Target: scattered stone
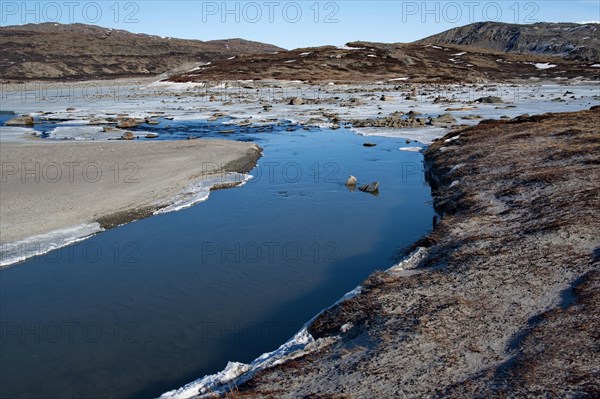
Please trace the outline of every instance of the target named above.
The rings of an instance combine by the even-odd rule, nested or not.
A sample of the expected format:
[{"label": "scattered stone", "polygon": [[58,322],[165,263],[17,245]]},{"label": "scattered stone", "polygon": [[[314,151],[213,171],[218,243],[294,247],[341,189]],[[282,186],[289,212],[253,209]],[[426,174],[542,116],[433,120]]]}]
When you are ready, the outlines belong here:
[{"label": "scattered stone", "polygon": [[155,119],[146,119],[146,124],[153,125],[157,125],[161,122]]},{"label": "scattered stone", "polygon": [[429,123],[430,124],[434,125],[439,124],[447,124],[456,122],[456,120],[450,113],[446,113],[435,118],[430,118]]},{"label": "scattered stone", "polygon": [[475,102],[480,103],[501,103],[505,102],[502,99],[502,98],[495,96],[488,96],[486,97],[482,97],[476,100],[475,101]]},{"label": "scattered stone", "polygon": [[395,99],[392,96],[382,95],[380,99],[382,101],[392,101]]},{"label": "scattered stone", "polygon": [[128,131],[121,136],[122,141],[123,140],[131,140],[135,139],[135,137],[133,133]]},{"label": "scattered stone", "polygon": [[146,134],[145,138],[150,139],[158,138],[159,136],[158,134],[154,133],[150,133]]},{"label": "scattered stone", "polygon": [[33,117],[29,116],[23,116],[21,117],[16,117],[9,120],[4,124],[7,126],[33,126],[34,122]]},{"label": "scattered stone", "polygon": [[412,118],[416,116],[418,116],[422,115],[421,113],[417,111],[412,110],[410,111],[409,111],[407,115]]},{"label": "scattered stone", "polygon": [[484,118],[480,115],[464,115],[466,116],[462,116],[461,119],[468,120],[476,120]]},{"label": "scattered stone", "polygon": [[451,111],[469,111],[479,109],[476,107],[452,107],[444,109],[446,112]]},{"label": "scattered stone", "polygon": [[72,107],[69,107],[65,110],[68,112],[72,112],[76,110],[76,109]]},{"label": "scattered stone", "polygon": [[102,125],[110,123],[110,121],[106,119],[100,118],[91,118],[88,123],[90,125]]},{"label": "scattered stone", "polygon": [[294,106],[302,105],[304,104],[304,100],[302,98],[298,97],[294,98],[289,102],[289,105],[296,105]]}]

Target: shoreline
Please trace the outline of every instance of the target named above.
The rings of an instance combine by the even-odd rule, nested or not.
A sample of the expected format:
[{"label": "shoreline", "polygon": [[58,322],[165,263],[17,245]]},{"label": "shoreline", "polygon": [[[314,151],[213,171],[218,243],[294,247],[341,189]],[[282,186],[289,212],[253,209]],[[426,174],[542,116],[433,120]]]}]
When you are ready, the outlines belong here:
[{"label": "shoreline", "polygon": [[[2,185],[1,250],[0,269],[27,259],[82,240],[102,231],[157,214],[180,210],[206,200],[211,190],[240,186],[251,177],[247,174],[255,165],[263,150],[255,144],[231,141],[205,139],[189,141],[154,142],[62,142],[4,143],[0,156],[3,167]],[[177,200],[180,206],[170,208]]]},{"label": "shoreline", "polygon": [[[582,330],[575,322],[593,326],[598,317],[599,257],[600,243],[593,232],[600,228],[593,211],[598,205],[598,190],[589,185],[598,177],[592,166],[598,163],[600,108],[587,111],[541,115],[504,121],[491,121],[450,133],[424,151],[428,178],[434,193],[434,207],[443,216],[433,232],[413,245],[411,256],[387,271],[374,273],[359,287],[361,292],[322,311],[304,326],[309,337],[300,350],[287,352],[287,358],[265,368],[254,369],[232,362],[224,372],[210,375],[160,397],[177,398],[206,397],[195,389],[208,382],[207,395],[224,394],[235,387],[236,398],[274,397],[287,398],[315,394],[328,396],[344,393],[364,399],[376,391],[383,396],[406,395],[472,396],[478,393],[539,394],[536,386],[551,387],[555,392],[589,394],[599,387],[590,380],[600,365],[598,357],[586,364],[576,360],[578,352],[593,353],[593,327]],[[511,242],[512,249],[500,251],[498,242]],[[562,171],[548,169],[552,163],[561,163]],[[573,198],[579,198],[580,209],[573,209]],[[531,189],[533,199],[522,196]],[[501,167],[506,162],[517,171]],[[540,345],[546,349],[541,354],[536,350]],[[566,139],[572,147],[561,147]],[[578,219],[567,216],[578,212]],[[491,144],[497,153],[489,153]],[[514,379],[514,372],[524,377]]]}]

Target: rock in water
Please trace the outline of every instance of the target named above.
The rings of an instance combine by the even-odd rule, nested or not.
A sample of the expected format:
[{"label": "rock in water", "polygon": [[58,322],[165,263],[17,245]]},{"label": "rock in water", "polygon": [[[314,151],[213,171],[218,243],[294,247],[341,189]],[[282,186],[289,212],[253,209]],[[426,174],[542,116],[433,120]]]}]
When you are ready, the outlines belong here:
[{"label": "rock in water", "polygon": [[119,128],[132,128],[137,126],[139,124],[132,118],[128,118],[123,120],[116,126]]},{"label": "rock in water", "polygon": [[133,140],[135,137],[133,133],[131,132],[125,132],[121,137],[122,140]]},{"label": "rock in water", "polygon": [[292,99],[289,104],[292,105],[302,105],[304,104],[304,100],[302,98],[298,97],[297,97],[293,99]]},{"label": "rock in water", "polygon": [[147,134],[146,134],[145,138],[151,139],[156,138],[160,137],[159,136],[158,134],[154,133],[149,133]]},{"label": "rock in water", "polygon": [[378,144],[372,143],[366,142],[368,143],[363,143],[363,146],[366,147],[374,147]]},{"label": "rock in water", "polygon": [[359,187],[359,190],[365,192],[373,193],[378,191],[379,186],[379,182],[372,182],[372,183]]},{"label": "rock in water", "polygon": [[346,182],[346,186],[355,186],[357,183],[357,178],[354,176],[350,175]]},{"label": "rock in water", "polygon": [[9,120],[4,124],[7,126],[33,126],[34,122],[33,117],[29,116],[24,116],[22,117],[16,117]]}]

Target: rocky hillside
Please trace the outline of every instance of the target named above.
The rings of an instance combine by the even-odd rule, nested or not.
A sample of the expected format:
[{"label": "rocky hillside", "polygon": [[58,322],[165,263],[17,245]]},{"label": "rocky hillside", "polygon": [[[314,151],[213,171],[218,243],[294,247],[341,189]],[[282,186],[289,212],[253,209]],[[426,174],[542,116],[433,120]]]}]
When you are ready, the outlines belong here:
[{"label": "rocky hillside", "polygon": [[3,80],[52,79],[85,79],[156,75],[181,67],[191,68],[198,64],[228,58],[242,54],[275,52],[282,49],[271,45],[238,39],[211,41],[201,41],[166,38],[81,24],[64,24],[45,23],[0,27],[0,72]]},{"label": "rocky hillside", "polygon": [[539,23],[528,25],[509,24],[492,22],[480,22],[449,30],[416,42],[421,44],[448,45],[460,45],[502,52],[556,56],[568,59],[588,61],[593,62],[600,61],[600,24],[552,23]]},{"label": "rocky hillside", "polygon": [[600,80],[600,69],[590,62],[567,60],[561,58],[528,54],[514,54],[478,49],[467,46],[442,46],[422,44],[390,44],[363,42],[352,42],[343,47],[326,46],[263,54],[243,55],[231,60],[222,60],[190,72],[174,76],[170,80],[178,82],[213,80],[275,79],[280,80],[301,80],[315,83],[324,82],[400,81],[434,83],[445,83],[521,81],[553,81],[581,77],[590,80]]}]

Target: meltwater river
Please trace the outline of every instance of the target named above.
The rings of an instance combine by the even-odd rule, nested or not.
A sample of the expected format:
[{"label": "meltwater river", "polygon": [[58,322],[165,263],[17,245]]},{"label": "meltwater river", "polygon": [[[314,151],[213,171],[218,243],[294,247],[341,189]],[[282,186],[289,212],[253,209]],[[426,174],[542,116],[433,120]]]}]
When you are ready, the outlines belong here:
[{"label": "meltwater river", "polygon": [[[243,187],[213,192],[207,201],[182,211],[155,216],[98,234],[90,239],[29,260],[0,271],[0,310],[2,317],[2,350],[0,354],[0,396],[10,398],[153,398],[204,375],[222,370],[228,361],[249,362],[261,354],[277,348],[299,330],[305,322],[359,284],[374,270],[387,268],[396,263],[402,250],[430,230],[433,214],[429,187],[423,178],[421,153],[398,151],[407,144],[402,139],[368,137],[377,147],[362,147],[366,139],[347,130],[304,129],[289,124],[267,127],[221,127],[201,121],[184,122],[164,121],[153,129],[161,133],[161,139],[181,139],[190,136],[252,140],[264,148],[264,156],[251,174],[255,177]],[[349,190],[343,185],[349,174],[357,176],[360,182],[380,181],[379,196]],[[234,129],[228,133],[216,133],[218,129]]]}]

